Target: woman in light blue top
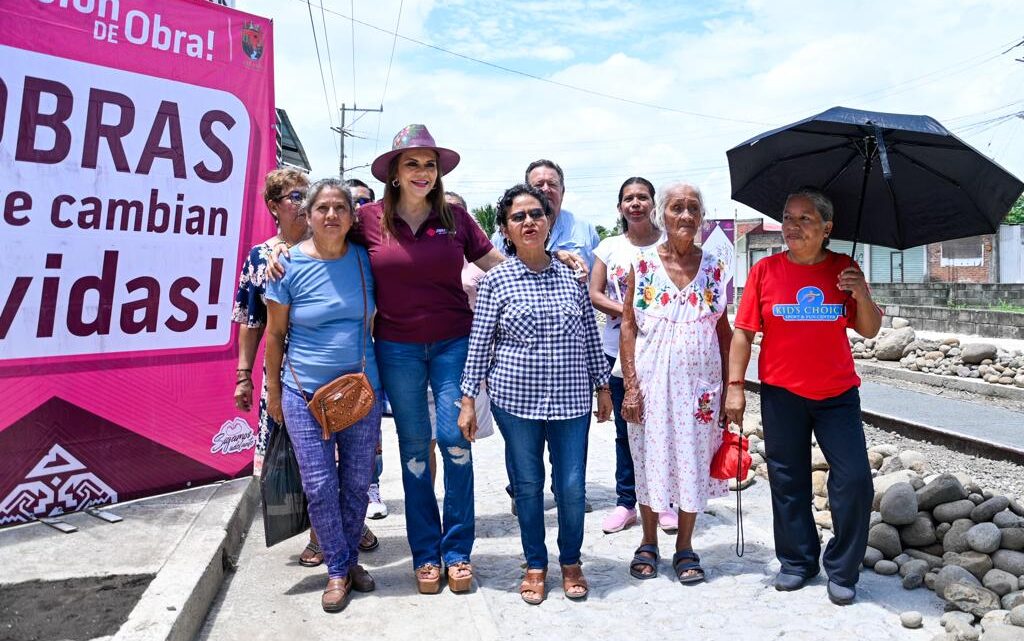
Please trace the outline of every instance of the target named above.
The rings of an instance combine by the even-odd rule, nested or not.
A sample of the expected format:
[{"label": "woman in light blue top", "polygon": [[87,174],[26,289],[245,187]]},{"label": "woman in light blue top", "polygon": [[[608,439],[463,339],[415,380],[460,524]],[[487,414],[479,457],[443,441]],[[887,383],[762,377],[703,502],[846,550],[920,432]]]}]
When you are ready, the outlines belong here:
[{"label": "woman in light blue top", "polygon": [[[310,520],[320,539],[329,579],[322,597],[322,608],[332,612],[345,608],[352,589],[363,592],[374,589],[373,579],[358,563],[358,547],[368,503],[367,490],[371,479],[380,432],[381,409],[379,401],[364,419],[325,440],[305,401],[320,387],[343,374],[361,371],[365,354],[366,372],[379,398],[380,382],[374,355],[369,322],[375,313],[373,280],[366,250],[346,241],[354,220],[351,194],[339,179],[325,179],[311,185],[301,207],[311,223],[312,237],[293,247],[284,278],[267,285],[268,317],[266,364],[268,387],[268,412],[279,423],[283,417],[292,441],[309,504]],[[284,336],[290,337],[285,355]]]}]

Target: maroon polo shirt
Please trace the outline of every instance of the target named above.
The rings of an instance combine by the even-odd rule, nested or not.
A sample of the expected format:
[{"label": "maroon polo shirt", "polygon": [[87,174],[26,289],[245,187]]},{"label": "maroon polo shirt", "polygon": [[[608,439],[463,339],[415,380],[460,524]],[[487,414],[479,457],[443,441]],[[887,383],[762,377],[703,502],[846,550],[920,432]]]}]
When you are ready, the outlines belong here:
[{"label": "maroon polo shirt", "polygon": [[445,229],[437,212],[432,211],[416,234],[400,217],[395,217],[396,236],[386,238],[381,227],[383,212],[382,201],[365,205],[358,210],[359,223],[350,232],[353,241],[364,245],[368,250],[375,284],[377,309],[375,336],[380,339],[408,343],[427,343],[469,335],[472,323],[472,315],[467,296],[461,285],[461,273],[465,260],[473,262],[487,254],[493,246],[481,229],[465,210],[457,206],[451,208],[455,226],[454,233]]}]

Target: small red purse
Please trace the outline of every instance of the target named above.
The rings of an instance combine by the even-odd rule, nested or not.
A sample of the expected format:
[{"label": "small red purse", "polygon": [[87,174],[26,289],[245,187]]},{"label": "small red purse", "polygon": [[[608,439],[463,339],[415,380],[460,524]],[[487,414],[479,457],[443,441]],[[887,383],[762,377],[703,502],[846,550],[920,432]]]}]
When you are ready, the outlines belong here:
[{"label": "small red purse", "polygon": [[722,442],[712,460],[710,467],[710,477],[720,480],[736,479],[736,490],[737,532],[735,550],[738,557],[742,557],[745,550],[745,545],[742,512],[742,481],[746,479],[752,463],[752,458],[748,452],[749,446],[748,439],[728,429],[728,422],[723,419],[722,426]]},{"label": "small red purse", "polygon": [[711,477],[720,480],[736,479],[739,483],[746,478],[752,462],[752,458],[748,452],[749,447],[748,439],[727,429],[722,429],[722,443],[712,459],[710,470]]}]

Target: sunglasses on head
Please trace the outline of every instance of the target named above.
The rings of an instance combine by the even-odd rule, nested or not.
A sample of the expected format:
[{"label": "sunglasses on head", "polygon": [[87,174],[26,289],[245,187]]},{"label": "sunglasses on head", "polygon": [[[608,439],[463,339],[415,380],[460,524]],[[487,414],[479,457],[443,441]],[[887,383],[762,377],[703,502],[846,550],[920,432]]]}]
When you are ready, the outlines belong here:
[{"label": "sunglasses on head", "polygon": [[524,222],[528,216],[534,220],[538,220],[544,218],[546,214],[543,209],[538,208],[513,212],[508,215],[509,222],[519,223]]},{"label": "sunglasses on head", "polygon": [[359,197],[354,199],[355,206],[362,206],[373,201],[368,197]]},{"label": "sunglasses on head", "polygon": [[305,197],[305,193],[298,190],[294,190],[281,196],[276,200],[288,200],[295,204],[301,203]]}]

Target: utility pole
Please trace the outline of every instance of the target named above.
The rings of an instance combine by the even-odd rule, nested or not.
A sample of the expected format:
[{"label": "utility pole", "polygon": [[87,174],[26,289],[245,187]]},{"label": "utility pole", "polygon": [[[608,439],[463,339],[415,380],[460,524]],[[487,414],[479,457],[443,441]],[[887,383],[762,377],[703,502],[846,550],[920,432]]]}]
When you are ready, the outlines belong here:
[{"label": "utility pole", "polygon": [[339,177],[343,179],[345,171],[345,137],[354,135],[346,129],[346,116],[347,112],[357,112],[368,113],[372,112],[383,113],[383,107],[381,106],[375,109],[367,109],[354,106],[350,108],[343,103],[340,109],[341,113],[341,122],[340,127],[331,127],[332,131],[340,134]]}]

